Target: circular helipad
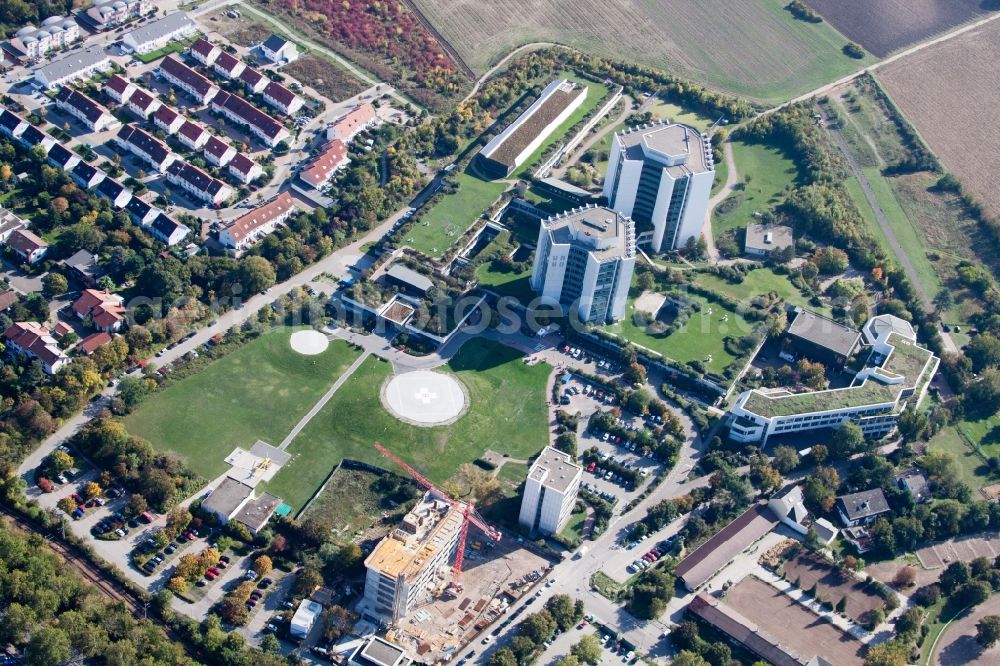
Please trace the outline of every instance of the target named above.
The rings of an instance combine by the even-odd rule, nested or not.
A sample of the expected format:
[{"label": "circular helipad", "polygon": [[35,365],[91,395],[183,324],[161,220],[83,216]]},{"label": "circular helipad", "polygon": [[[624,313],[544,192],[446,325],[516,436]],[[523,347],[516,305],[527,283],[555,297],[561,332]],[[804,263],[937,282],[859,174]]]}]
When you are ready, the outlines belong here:
[{"label": "circular helipad", "polygon": [[420,426],[433,426],[451,423],[460,417],[467,407],[468,399],[464,386],[453,376],[448,374],[424,370],[420,370],[395,376],[383,385],[381,395],[383,404],[389,412],[404,422]]},{"label": "circular helipad", "polygon": [[316,355],[322,353],[327,349],[329,342],[326,336],[318,331],[312,330],[304,330],[293,333],[290,338],[290,344],[293,350],[304,355]]}]

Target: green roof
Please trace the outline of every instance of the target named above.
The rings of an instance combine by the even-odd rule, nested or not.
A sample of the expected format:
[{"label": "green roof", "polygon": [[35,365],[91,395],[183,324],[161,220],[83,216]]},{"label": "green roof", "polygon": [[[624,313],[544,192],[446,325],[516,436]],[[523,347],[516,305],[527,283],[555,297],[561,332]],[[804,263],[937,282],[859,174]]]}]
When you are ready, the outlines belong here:
[{"label": "green roof", "polygon": [[889,376],[902,376],[904,381],[898,384],[885,384],[872,377],[867,377],[861,384],[845,388],[794,394],[790,393],[766,394],[753,389],[743,406],[745,410],[768,418],[837,410],[897,402],[899,396],[905,389],[921,389],[929,378],[929,360],[934,356],[930,351],[916,345],[897,333],[892,333],[886,341],[895,348],[881,366],[882,374]]}]

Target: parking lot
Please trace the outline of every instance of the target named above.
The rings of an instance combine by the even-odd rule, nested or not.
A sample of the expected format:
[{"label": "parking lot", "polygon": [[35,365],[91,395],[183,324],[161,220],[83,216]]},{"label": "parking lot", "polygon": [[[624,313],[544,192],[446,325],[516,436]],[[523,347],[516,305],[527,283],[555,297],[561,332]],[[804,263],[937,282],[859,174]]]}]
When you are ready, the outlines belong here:
[{"label": "parking lot", "polygon": [[1000,553],[1000,534],[990,533],[957,538],[923,547],[917,550],[916,554],[922,566],[928,569],[942,568],[955,561],[963,561],[967,562],[978,557],[986,557],[992,560]]}]

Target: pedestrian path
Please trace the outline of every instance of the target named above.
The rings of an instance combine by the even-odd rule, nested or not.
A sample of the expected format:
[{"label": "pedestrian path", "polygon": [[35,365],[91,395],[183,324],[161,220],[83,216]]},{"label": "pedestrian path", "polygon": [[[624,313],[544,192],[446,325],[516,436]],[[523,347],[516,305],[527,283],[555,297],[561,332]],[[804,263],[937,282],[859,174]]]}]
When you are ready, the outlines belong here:
[{"label": "pedestrian path", "polygon": [[278,448],[284,450],[319,411],[323,409],[336,392],[369,356],[368,351],[360,355],[355,361],[336,381],[331,387],[310,410],[296,425],[289,434],[281,443]]}]

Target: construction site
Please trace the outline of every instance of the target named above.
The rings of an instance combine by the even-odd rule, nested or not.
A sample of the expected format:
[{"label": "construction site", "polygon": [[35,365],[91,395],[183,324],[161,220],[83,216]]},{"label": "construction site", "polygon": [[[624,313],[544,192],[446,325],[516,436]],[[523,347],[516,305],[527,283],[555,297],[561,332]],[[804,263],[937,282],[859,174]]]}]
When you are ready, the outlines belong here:
[{"label": "construction site", "polygon": [[401,466],[428,491],[392,532],[380,541],[364,561],[367,569],[364,598],[359,609],[364,615],[379,619],[391,627],[386,637],[405,648],[425,663],[447,661],[456,650],[476,638],[487,627],[506,612],[511,603],[530,591],[550,565],[547,559],[524,548],[517,537],[505,538],[476,512],[472,504],[450,498],[404,462],[379,445],[380,451]]}]

